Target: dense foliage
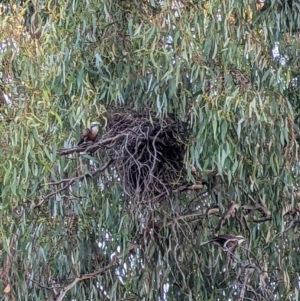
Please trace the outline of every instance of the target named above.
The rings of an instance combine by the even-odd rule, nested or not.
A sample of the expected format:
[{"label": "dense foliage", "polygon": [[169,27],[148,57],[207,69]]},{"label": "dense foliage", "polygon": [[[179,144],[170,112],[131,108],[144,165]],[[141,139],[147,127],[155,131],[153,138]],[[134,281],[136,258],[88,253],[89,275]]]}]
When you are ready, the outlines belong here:
[{"label": "dense foliage", "polygon": [[[37,1],[1,1],[0,14],[0,242],[0,300],[281,300],[298,300],[299,280],[299,222],[300,196],[298,192],[299,170],[299,32],[299,0],[288,1],[220,0],[203,1],[189,0],[140,1],[136,0],[41,0]],[[103,127],[96,143],[76,146],[83,128],[88,127],[92,121],[100,121]],[[241,245],[233,244],[239,235],[246,239]],[[235,239],[215,244],[228,234]]]}]

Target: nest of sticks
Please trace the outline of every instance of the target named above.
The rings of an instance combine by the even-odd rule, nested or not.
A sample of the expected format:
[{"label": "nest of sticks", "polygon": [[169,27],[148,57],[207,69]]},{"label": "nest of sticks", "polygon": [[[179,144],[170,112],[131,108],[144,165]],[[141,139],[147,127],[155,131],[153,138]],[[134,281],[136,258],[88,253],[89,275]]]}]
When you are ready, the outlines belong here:
[{"label": "nest of sticks", "polygon": [[[187,181],[187,171],[184,164],[184,159],[189,131],[188,124],[179,120],[173,115],[169,115],[163,119],[156,118],[154,113],[147,111],[141,113],[131,110],[116,110],[115,107],[112,113],[108,112],[108,120],[107,129],[98,142],[82,144],[73,148],[64,149],[57,151],[60,156],[68,155],[75,152],[79,153],[83,152],[90,153],[101,151],[105,152],[110,158],[108,162],[94,171],[94,175],[105,170],[108,166],[113,165],[121,181],[125,193],[129,196],[131,201],[136,201],[140,203],[145,203],[157,201],[161,201],[169,197],[174,193],[189,189],[199,189],[191,186],[191,183]],[[83,178],[90,175],[91,174],[81,176]]]},{"label": "nest of sticks", "polygon": [[174,116],[170,115],[162,120],[158,119],[153,113],[139,113],[133,112],[120,112],[112,114],[109,118],[106,132],[99,142],[114,141],[110,146],[106,145],[107,153],[114,158],[114,165],[123,185],[123,189],[130,198],[139,202],[147,202],[160,201],[174,192],[187,183],[186,178],[186,170],[184,165],[185,147],[188,134],[188,128],[187,123],[178,120]]}]

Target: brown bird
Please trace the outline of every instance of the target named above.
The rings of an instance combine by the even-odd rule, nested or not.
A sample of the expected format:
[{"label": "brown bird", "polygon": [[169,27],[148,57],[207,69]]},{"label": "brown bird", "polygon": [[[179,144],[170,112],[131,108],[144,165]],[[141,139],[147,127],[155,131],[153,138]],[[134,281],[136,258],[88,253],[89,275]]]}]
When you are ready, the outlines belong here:
[{"label": "brown bird", "polygon": [[235,236],[236,235],[224,234],[222,235],[216,236],[212,238],[211,242],[216,245],[220,246],[223,250],[227,251],[231,251],[233,253],[238,246],[243,242],[245,241],[245,238],[243,236],[239,235]]},{"label": "brown bird", "polygon": [[79,142],[78,142],[77,146],[83,144],[83,143],[91,141],[91,142],[95,142],[96,139],[98,135],[99,131],[100,123],[98,122],[92,122],[90,127],[88,130],[88,128],[83,130],[82,135]]}]

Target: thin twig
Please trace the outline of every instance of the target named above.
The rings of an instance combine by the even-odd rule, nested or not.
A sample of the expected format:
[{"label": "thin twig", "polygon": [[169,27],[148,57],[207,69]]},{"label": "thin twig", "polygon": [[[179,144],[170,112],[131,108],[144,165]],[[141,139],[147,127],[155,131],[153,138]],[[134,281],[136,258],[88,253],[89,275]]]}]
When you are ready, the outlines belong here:
[{"label": "thin twig", "polygon": [[[117,265],[119,259],[123,257],[123,255],[119,253],[114,256],[109,264],[102,268],[92,273],[86,274],[80,277],[76,277],[73,282],[72,282],[68,285],[62,289],[58,296],[56,297],[55,301],[62,301],[68,291],[72,289],[77,283],[84,280],[93,278],[99,275],[103,275],[104,274],[112,268]],[[128,254],[133,250],[137,248],[137,245],[133,244],[130,244],[128,250]]]},{"label": "thin twig", "polygon": [[33,208],[37,208],[39,207],[48,199],[60,192],[65,190],[77,180],[81,181],[85,178],[92,177],[101,172],[105,170],[114,160],[115,159],[110,159],[109,161],[105,163],[102,167],[95,170],[94,172],[90,173],[86,173],[83,175],[77,177],[66,179],[67,183],[67,184],[62,187],[62,188],[55,191],[49,194],[42,198],[42,200]]}]

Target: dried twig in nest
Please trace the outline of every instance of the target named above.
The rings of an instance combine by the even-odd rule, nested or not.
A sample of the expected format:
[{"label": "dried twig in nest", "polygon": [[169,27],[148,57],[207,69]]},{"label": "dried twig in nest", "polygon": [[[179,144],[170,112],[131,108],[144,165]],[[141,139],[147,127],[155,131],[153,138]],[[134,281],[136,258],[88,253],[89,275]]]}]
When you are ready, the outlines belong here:
[{"label": "dried twig in nest", "polygon": [[123,140],[119,138],[109,152],[115,159],[115,166],[121,178],[126,193],[140,202],[147,202],[161,199],[168,195],[174,190],[182,185],[186,184],[186,173],[183,164],[185,149],[185,142],[187,135],[187,124],[179,121],[170,116],[161,121],[149,112],[149,115],[130,112],[131,114],[117,113],[111,116],[108,126],[109,130],[103,137],[104,141],[109,138],[124,136]]}]

